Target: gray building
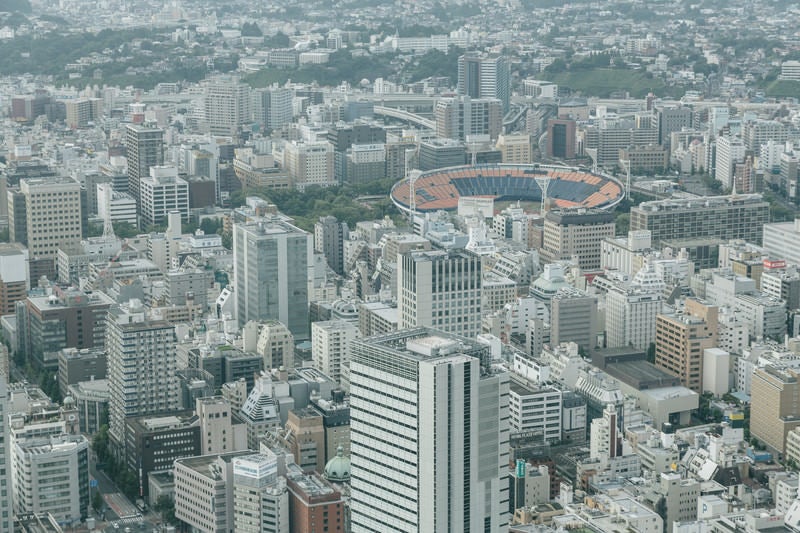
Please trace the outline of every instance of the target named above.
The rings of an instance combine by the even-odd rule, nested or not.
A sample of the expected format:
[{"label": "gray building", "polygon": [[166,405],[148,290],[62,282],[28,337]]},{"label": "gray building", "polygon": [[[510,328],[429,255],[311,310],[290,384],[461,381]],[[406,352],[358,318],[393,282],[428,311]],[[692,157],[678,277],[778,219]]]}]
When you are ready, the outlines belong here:
[{"label": "gray building", "polygon": [[550,340],[552,346],[557,346],[561,343],[570,341],[576,343],[582,349],[588,353],[595,349],[597,342],[597,334],[599,330],[597,306],[597,298],[577,289],[571,288],[563,288],[554,296],[551,302],[551,319]]},{"label": "gray building", "polygon": [[426,171],[463,165],[466,159],[466,152],[465,145],[459,141],[440,138],[427,141],[421,142],[419,148],[419,170]]},{"label": "gray building", "polygon": [[126,126],[126,156],[128,164],[128,192],[137,201],[137,207],[140,206],[140,179],[150,176],[150,167],[164,164],[163,130],[156,128],[130,124]]},{"label": "gray building", "polygon": [[68,387],[79,382],[95,379],[105,379],[107,372],[107,358],[105,349],[99,348],[86,349],[66,348],[58,353],[58,378],[59,388],[62,396],[66,396]]},{"label": "gray building", "polygon": [[310,234],[277,217],[260,219],[256,222],[234,225],[233,245],[234,261],[234,279],[238,321],[241,326],[250,321],[277,320],[287,325],[296,340],[309,340],[308,313],[308,269],[311,264],[313,246]]},{"label": "gray building", "polygon": [[328,265],[335,273],[342,275],[344,272],[344,242],[348,237],[349,233],[347,223],[338,221],[334,216],[321,217],[315,224],[314,239],[314,251],[324,255]]}]

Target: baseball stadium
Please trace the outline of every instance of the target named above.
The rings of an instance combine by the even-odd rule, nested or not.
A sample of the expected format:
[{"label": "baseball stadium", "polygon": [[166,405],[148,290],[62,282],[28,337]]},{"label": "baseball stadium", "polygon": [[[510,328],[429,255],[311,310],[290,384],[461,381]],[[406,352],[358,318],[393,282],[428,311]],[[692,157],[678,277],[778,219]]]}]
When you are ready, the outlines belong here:
[{"label": "baseball stadium", "polygon": [[[546,182],[546,199],[557,208],[577,207],[612,208],[624,198],[624,185],[612,176],[598,174],[582,168],[534,164],[530,165],[493,164],[452,167],[417,173],[414,180],[406,179],[394,185],[391,192],[392,201],[402,211],[407,213],[413,209],[418,213],[442,210],[456,210],[460,197],[482,197],[493,198],[497,201],[529,201],[542,202],[542,189],[537,180]],[[416,205],[412,205],[410,192],[413,181]]]}]

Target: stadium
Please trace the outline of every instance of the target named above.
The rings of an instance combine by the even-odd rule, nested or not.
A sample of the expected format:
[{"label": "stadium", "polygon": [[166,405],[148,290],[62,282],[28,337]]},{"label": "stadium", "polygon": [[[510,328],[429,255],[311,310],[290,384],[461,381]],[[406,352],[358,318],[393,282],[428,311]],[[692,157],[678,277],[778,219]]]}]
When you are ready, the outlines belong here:
[{"label": "stadium", "polygon": [[[530,201],[541,202],[542,190],[535,178],[549,178],[545,197],[557,207],[580,207],[611,208],[621,201],[624,195],[624,187],[622,183],[610,176],[593,173],[585,169],[537,164],[531,165],[492,164],[484,165],[450,167],[421,173],[414,181],[416,212],[426,212],[457,209],[460,197],[490,197],[498,201]],[[401,211],[408,213],[411,209],[409,180],[404,180],[394,185],[391,192],[391,199]]]}]

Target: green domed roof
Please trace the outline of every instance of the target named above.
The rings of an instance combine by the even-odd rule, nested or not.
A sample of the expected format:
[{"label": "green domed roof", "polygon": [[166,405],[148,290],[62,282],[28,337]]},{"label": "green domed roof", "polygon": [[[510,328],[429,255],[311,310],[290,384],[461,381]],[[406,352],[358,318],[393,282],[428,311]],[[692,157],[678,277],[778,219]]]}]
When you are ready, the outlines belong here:
[{"label": "green domed roof", "polygon": [[335,482],[350,482],[350,459],[343,454],[343,447],[340,445],[337,449],[337,455],[328,461],[325,467],[323,475],[328,481]]}]

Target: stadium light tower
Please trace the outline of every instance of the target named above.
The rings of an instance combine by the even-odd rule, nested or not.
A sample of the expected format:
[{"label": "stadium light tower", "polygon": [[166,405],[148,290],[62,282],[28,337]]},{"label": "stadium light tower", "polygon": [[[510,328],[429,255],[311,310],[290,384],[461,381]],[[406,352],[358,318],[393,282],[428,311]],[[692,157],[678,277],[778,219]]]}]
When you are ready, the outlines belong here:
[{"label": "stadium light tower", "polygon": [[547,192],[551,178],[548,176],[536,176],[535,180],[537,184],[541,190],[541,198],[540,215],[544,216],[545,207],[547,196]]},{"label": "stadium light tower", "polygon": [[627,174],[626,178],[625,197],[626,199],[630,200],[631,173],[631,163],[630,159],[619,159],[620,163],[622,164],[624,169],[625,169]]}]

